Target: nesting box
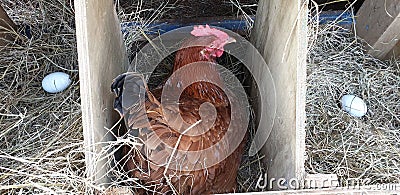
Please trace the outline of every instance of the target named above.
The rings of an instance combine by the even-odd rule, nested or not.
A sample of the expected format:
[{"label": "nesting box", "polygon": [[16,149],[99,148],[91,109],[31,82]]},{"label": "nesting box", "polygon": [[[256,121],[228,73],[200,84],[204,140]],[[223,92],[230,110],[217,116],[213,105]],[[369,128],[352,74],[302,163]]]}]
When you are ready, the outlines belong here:
[{"label": "nesting box", "polygon": [[[274,88],[265,79],[258,83],[258,93],[265,97],[264,108],[255,108],[259,119],[262,115],[266,120],[259,122],[259,129],[268,131],[268,139],[260,152],[265,155],[267,173],[263,181],[269,190],[281,190],[301,187],[305,180],[310,179],[321,181],[327,179],[334,179],[333,175],[307,175],[304,168],[305,156],[305,118],[306,66],[307,42],[307,0],[260,0],[258,8],[255,23],[251,36],[251,41],[263,57],[274,80]],[[108,170],[102,161],[92,164],[94,156],[112,137],[108,132],[116,122],[118,118],[113,109],[113,95],[110,91],[110,85],[113,78],[127,70],[128,64],[122,39],[120,24],[116,15],[112,0],[84,0],[75,2],[79,61],[79,71],[81,91],[82,117],[84,130],[84,137],[87,148],[86,163],[88,179],[99,185],[107,185],[109,178],[105,177]],[[337,193],[337,189],[327,188],[328,189],[302,190],[294,192],[313,193]],[[261,78],[267,74],[260,66],[254,65],[252,72],[258,74],[253,76]],[[327,186],[323,183],[302,187],[307,188]],[[347,189],[348,193],[363,193],[362,189],[351,190]],[[276,113],[268,112],[262,112],[262,110],[276,110]]]}]

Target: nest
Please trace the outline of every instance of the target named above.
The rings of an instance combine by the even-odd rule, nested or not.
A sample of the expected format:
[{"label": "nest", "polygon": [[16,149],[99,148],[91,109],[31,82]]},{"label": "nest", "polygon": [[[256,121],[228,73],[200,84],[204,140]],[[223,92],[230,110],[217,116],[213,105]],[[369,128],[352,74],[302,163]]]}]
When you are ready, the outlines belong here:
[{"label": "nest", "polygon": [[[307,115],[306,140],[306,149],[307,153],[306,168],[308,173],[338,174],[340,186],[354,185],[353,181],[371,185],[375,184],[398,183],[400,176],[400,145],[398,141],[400,134],[400,60],[392,59],[384,62],[366,54],[364,44],[351,30],[347,30],[333,23],[315,28],[311,28],[307,73],[307,90],[306,111]],[[364,100],[369,108],[366,115],[360,118],[354,117],[343,111],[339,102],[341,97],[347,94],[356,95]]]}]

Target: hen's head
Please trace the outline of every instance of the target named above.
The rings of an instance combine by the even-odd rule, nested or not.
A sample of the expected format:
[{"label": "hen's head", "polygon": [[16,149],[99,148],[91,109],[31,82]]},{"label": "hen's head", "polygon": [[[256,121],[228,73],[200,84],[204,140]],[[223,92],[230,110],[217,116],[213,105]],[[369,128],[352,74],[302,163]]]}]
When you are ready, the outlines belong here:
[{"label": "hen's head", "polygon": [[212,28],[207,25],[205,27],[201,25],[197,26],[196,25],[190,33],[196,37],[207,37],[211,39],[211,40],[203,50],[201,50],[201,55],[203,55],[203,57],[207,59],[211,59],[222,56],[222,55],[224,51],[224,47],[226,44],[236,42],[236,40],[228,35],[228,34],[222,31],[215,28]]}]

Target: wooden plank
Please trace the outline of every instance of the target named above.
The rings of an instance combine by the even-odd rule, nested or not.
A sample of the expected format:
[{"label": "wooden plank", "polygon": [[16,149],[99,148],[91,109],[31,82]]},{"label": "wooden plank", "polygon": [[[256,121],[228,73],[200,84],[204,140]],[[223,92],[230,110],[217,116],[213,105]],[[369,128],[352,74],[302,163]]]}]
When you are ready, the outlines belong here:
[{"label": "wooden plank", "polygon": [[[262,151],[266,156],[265,158],[268,181],[272,178],[284,178],[288,180],[294,178],[303,180],[305,172],[304,168],[305,142],[305,103],[306,81],[306,63],[307,41],[307,1],[303,0],[270,0],[268,1],[260,1],[259,4],[252,36],[251,41],[255,46],[264,58],[275,82],[277,111],[275,116],[272,116],[273,105],[264,102],[266,107],[264,112],[259,114],[265,115],[266,118],[275,117],[273,128],[265,145]],[[263,95],[270,99],[275,99],[274,94],[267,91]],[[257,73],[261,75],[267,74],[261,70],[252,70],[253,73]],[[261,120],[259,129],[266,129],[267,124],[263,124]],[[261,83],[261,85],[270,85],[267,83]],[[276,190],[276,185],[272,187]]]},{"label": "wooden plank", "polygon": [[397,57],[400,56],[400,41],[397,42],[397,43],[390,52],[389,51],[385,58],[383,59],[389,59],[393,57]]},{"label": "wooden plank", "polygon": [[371,47],[367,52],[380,59],[384,59],[391,50],[393,50],[400,38],[400,0],[384,0],[380,1],[374,0],[365,0],[364,4],[361,7],[357,14],[356,23],[356,31],[357,35],[364,39]]},{"label": "wooden plank", "polygon": [[13,39],[12,32],[12,31],[16,31],[17,27],[7,14],[6,12],[0,4],[0,46],[3,46],[7,44],[3,39],[11,40]]},{"label": "wooden plank", "polygon": [[122,72],[128,63],[125,53],[125,48],[122,39],[121,29],[112,0],[83,0],[81,1],[75,1],[76,27],[79,67],[80,86],[82,113],[82,117],[85,145],[87,152],[85,157],[88,179],[97,184],[104,184],[108,182],[108,178],[104,177],[106,172],[106,167],[103,167],[104,161],[95,162],[100,150],[106,143],[101,143],[112,139],[106,128],[111,128],[117,118],[116,114],[113,110],[113,96],[110,91],[110,85],[114,77]]}]

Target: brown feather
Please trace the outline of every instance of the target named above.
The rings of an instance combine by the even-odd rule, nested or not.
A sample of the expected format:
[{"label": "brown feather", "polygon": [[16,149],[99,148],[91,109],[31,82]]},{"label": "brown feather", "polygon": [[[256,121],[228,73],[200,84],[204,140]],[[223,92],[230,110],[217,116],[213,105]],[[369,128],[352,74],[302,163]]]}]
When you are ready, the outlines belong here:
[{"label": "brown feather", "polygon": [[[238,148],[224,160],[214,166],[194,171],[186,171],[185,166],[180,170],[168,169],[165,173],[165,167],[149,163],[150,159],[169,159],[173,154],[173,149],[180,138],[178,149],[184,151],[196,151],[208,148],[212,146],[216,148],[215,152],[209,156],[200,153],[194,156],[185,164],[186,168],[203,167],[204,159],[211,159],[221,155],[226,155],[231,143],[222,143],[221,141],[228,129],[229,124],[233,122],[236,128],[242,128],[244,121],[240,114],[235,114],[231,121],[231,108],[228,98],[222,89],[213,84],[206,82],[196,82],[185,89],[179,98],[179,108],[167,103],[160,105],[162,87],[150,92],[145,85],[147,96],[145,104],[146,115],[138,115],[135,109],[124,115],[128,126],[132,129],[137,128],[141,129],[146,128],[148,130],[139,130],[139,138],[143,139],[146,150],[150,156],[135,153],[130,147],[124,146],[122,151],[126,165],[126,169],[132,177],[140,179],[142,184],[157,184],[156,191],[166,193],[172,190],[165,180],[164,175],[171,176],[170,181],[179,194],[204,194],[233,192],[236,188],[236,177],[246,138],[241,142]],[[204,80],[211,80],[223,88],[224,84],[216,68],[212,63],[214,59],[206,60],[199,54],[205,47],[198,47],[182,48],[188,45],[199,43],[211,43],[215,37],[195,37],[185,42],[175,56],[174,72],[192,62],[203,62],[196,65],[195,69],[181,77],[171,79],[177,82],[188,83],[197,75],[204,75]],[[199,112],[200,105],[208,101],[215,106],[217,115],[214,123],[209,130],[205,132],[206,124],[202,122],[190,131],[197,133],[206,132],[199,135],[181,135],[179,130],[183,127],[188,127],[201,119]],[[173,160],[180,161],[188,156],[173,156]],[[168,122],[163,109],[171,113]],[[152,194],[141,189],[138,194]],[[180,123],[178,119],[179,114],[185,122]],[[177,83],[167,83],[165,85],[177,86]],[[170,163],[174,166],[179,164]],[[216,146],[216,142],[221,144]]]}]

